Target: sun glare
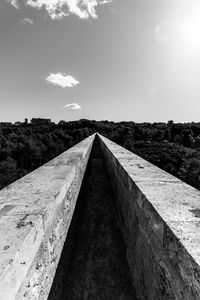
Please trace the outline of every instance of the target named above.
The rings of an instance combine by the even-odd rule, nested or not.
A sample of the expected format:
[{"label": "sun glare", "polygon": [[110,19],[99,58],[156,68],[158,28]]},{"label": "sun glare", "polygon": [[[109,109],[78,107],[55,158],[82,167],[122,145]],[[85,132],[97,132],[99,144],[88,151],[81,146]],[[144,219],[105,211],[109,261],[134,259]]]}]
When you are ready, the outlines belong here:
[{"label": "sun glare", "polygon": [[193,19],[195,20],[187,20],[183,22],[180,23],[179,27],[179,31],[180,39],[183,44],[183,45],[185,48],[185,50],[192,51],[200,51],[200,22],[199,18],[198,20]]},{"label": "sun glare", "polygon": [[199,53],[200,55],[200,1],[195,0],[189,1],[180,1],[176,11],[177,17],[178,17],[175,22],[176,39],[182,49],[189,53]]},{"label": "sun glare", "polygon": [[178,1],[178,5],[174,5],[173,11],[169,17],[163,20],[156,28],[156,38],[159,43],[167,45],[171,48],[173,52],[179,55],[191,54],[200,55],[200,0],[196,1],[194,0],[192,1],[185,0],[181,1]]}]

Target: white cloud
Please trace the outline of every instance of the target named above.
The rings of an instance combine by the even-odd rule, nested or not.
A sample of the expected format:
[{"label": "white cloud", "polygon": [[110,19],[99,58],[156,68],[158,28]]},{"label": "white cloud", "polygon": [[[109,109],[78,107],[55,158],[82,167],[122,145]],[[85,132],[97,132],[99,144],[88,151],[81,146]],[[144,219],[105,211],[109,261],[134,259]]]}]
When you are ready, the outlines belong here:
[{"label": "white cloud", "polygon": [[102,0],[100,4],[102,5],[106,4],[111,3],[111,0]]},{"label": "white cloud", "polygon": [[56,86],[60,86],[64,88],[67,87],[73,87],[80,83],[79,82],[79,81],[74,78],[70,75],[66,75],[65,73],[50,73],[48,77],[46,79],[47,82],[51,84]]},{"label": "white cloud", "polygon": [[8,2],[12,5],[17,9],[19,9],[19,7],[18,0],[7,0],[7,2]]},{"label": "white cloud", "polygon": [[30,18],[27,18],[20,20],[22,24],[26,24],[27,23],[32,24],[35,22]]},{"label": "white cloud", "polygon": [[[100,5],[104,5],[109,3],[113,0],[23,0],[24,5],[26,5],[37,8],[38,9],[44,8],[52,19],[60,19],[70,14],[74,14],[83,19],[88,19],[89,17],[96,18],[97,18],[96,9],[96,7]],[[17,8],[19,8],[18,5],[17,0],[6,0],[10,3]]]},{"label": "white cloud", "polygon": [[81,107],[79,104],[75,103],[70,103],[72,104],[67,104],[62,107],[65,108],[69,108],[74,110],[78,110],[82,108]]}]

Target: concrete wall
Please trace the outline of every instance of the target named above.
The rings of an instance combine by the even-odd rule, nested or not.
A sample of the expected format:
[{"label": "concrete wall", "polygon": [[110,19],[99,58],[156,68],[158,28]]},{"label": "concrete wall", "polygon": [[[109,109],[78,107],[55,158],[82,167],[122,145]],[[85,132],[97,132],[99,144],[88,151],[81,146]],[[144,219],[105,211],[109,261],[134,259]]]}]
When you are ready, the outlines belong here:
[{"label": "concrete wall", "polygon": [[79,191],[94,139],[94,134],[62,154],[43,166],[0,191],[0,295],[0,300],[46,299],[50,290],[55,272],[71,220]]},{"label": "concrete wall", "polygon": [[156,300],[163,299],[170,300],[174,299],[187,300],[200,299],[200,192],[144,160],[107,139],[101,136],[99,136],[101,146],[115,193],[119,216],[127,247],[127,255],[132,277],[139,299]]},{"label": "concrete wall", "polygon": [[[127,257],[134,286],[136,287],[139,299],[152,300],[167,299],[200,300],[200,192],[116,144],[99,135],[100,144],[115,193],[119,217],[127,248]],[[47,299],[71,220],[82,180],[94,140],[94,134],[48,163],[0,191],[0,300]]]}]

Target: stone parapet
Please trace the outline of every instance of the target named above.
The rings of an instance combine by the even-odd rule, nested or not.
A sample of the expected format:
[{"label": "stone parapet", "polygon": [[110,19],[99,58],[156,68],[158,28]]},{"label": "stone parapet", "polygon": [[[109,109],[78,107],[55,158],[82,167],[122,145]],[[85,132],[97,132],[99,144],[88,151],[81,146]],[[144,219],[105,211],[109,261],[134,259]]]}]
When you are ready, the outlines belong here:
[{"label": "stone parapet", "polygon": [[95,135],[91,136],[60,155],[51,161],[0,191],[0,300],[47,299],[52,283],[56,269],[71,220],[83,177],[93,143]]},{"label": "stone parapet", "polygon": [[136,289],[139,299],[157,300],[159,299],[200,300],[200,191],[199,191],[160,169],[152,164],[98,134],[101,147],[115,193],[121,227],[126,241],[127,251],[127,257],[132,277],[133,283]]}]

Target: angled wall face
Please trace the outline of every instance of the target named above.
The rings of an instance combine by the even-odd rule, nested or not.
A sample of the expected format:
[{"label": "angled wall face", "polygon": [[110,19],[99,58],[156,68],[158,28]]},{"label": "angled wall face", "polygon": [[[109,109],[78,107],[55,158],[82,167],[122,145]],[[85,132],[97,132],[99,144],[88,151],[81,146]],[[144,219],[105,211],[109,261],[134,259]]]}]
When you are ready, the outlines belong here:
[{"label": "angled wall face", "polygon": [[132,282],[126,255],[126,247],[123,235],[121,231],[117,213],[112,185],[106,170],[106,167],[101,149],[97,139],[95,139],[80,191],[72,221],[67,236],[48,300],[59,300],[68,299],[72,300],[95,299],[102,299],[116,300],[120,299],[129,300],[127,299],[136,300],[137,298]]},{"label": "angled wall face", "polygon": [[[133,283],[136,289],[138,298],[146,300],[168,299],[200,300],[200,236],[199,232],[200,224],[200,192],[102,136],[97,135],[115,194],[118,217],[126,244],[126,254]],[[95,137],[94,134],[43,166],[0,191],[0,299],[12,300],[31,299],[47,299],[71,221],[82,181]]]},{"label": "angled wall face", "polygon": [[134,154],[98,134],[101,147],[112,183],[115,193],[116,203],[122,230],[126,241],[127,251],[127,257],[133,280],[137,293],[139,299],[149,300],[166,299],[183,299],[187,300],[200,299],[200,235],[199,231],[200,225],[200,192]]},{"label": "angled wall face", "polygon": [[0,234],[1,238],[0,247],[0,299],[4,300],[23,299],[47,299],[68,230],[86,167],[95,136],[93,135],[78,144],[46,164],[0,191]]}]

